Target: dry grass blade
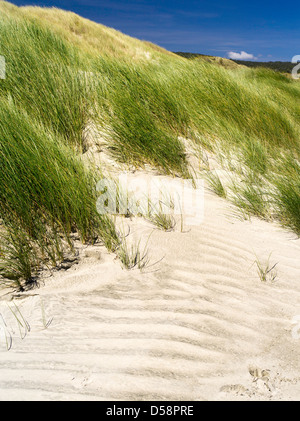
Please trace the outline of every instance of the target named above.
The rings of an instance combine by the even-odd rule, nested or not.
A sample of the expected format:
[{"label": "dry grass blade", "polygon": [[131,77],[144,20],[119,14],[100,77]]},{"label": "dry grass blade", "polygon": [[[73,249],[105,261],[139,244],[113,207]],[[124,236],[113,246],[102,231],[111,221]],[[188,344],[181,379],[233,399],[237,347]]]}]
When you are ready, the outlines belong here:
[{"label": "dry grass blade", "polygon": [[278,264],[278,263],[275,264],[271,266],[270,262],[271,254],[270,254],[268,258],[266,263],[262,263],[257,257],[255,263],[257,267],[257,271],[261,282],[274,282],[276,279],[278,275],[276,270],[275,269]]}]

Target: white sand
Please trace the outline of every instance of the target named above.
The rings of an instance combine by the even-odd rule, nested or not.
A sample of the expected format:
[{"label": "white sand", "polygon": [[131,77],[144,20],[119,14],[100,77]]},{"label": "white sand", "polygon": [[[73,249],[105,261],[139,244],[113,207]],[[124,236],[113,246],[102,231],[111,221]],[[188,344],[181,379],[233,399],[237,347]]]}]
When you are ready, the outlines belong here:
[{"label": "white sand", "polygon": [[[297,324],[295,317],[300,315],[300,240],[290,233],[275,225],[260,220],[242,221],[234,217],[229,203],[206,190],[204,222],[198,226],[185,227],[185,232],[181,232],[179,223],[174,232],[167,233],[154,229],[148,245],[151,264],[165,259],[142,272],[138,270],[125,271],[113,254],[109,255],[102,247],[82,248],[80,263],[67,271],[60,271],[44,279],[39,288],[13,299],[30,326],[25,338],[25,324],[21,331],[3,296],[0,311],[12,337],[12,348],[7,352],[3,334],[0,338],[0,400],[238,400],[298,400],[300,396],[300,316]],[[276,264],[277,276],[275,282],[262,283],[257,274],[256,255],[264,263],[271,253],[270,262]],[[130,237],[142,237],[145,242],[153,229],[152,223],[137,219],[123,221],[131,226]],[[44,306],[45,323],[53,318],[52,323],[45,330],[42,319],[42,302]]]}]

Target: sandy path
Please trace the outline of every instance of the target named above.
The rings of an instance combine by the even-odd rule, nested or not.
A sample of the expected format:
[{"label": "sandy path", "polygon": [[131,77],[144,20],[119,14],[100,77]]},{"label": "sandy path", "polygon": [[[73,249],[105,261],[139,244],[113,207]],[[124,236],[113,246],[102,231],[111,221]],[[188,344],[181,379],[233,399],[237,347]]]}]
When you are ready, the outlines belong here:
[{"label": "sandy path", "polygon": [[[241,221],[233,217],[228,203],[206,191],[205,200],[205,216],[203,224],[191,227],[183,234],[177,225],[175,232],[154,231],[149,241],[149,254],[152,264],[164,257],[161,262],[142,273],[138,270],[128,271],[122,269],[119,262],[100,248],[101,259],[97,260],[95,256],[83,258],[80,264],[64,272],[58,272],[27,298],[14,299],[24,317],[32,328],[23,340],[11,312],[3,301],[0,310],[12,334],[13,343],[10,352],[6,351],[4,342],[0,343],[0,400],[7,400],[165,400],[300,399],[300,336],[292,319],[300,314],[300,241],[275,225],[258,220]],[[256,255],[264,262],[271,254],[271,263],[277,263],[277,277],[274,283],[261,283],[254,263]],[[146,221],[132,220],[131,234],[147,238],[154,227]],[[45,330],[42,321],[42,301],[45,308],[45,318],[54,320]]]}]

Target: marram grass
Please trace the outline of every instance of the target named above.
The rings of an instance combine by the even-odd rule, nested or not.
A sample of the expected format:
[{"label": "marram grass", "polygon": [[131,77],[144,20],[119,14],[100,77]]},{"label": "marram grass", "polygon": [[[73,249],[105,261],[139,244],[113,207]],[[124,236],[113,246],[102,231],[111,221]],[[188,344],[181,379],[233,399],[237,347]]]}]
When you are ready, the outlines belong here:
[{"label": "marram grass", "polygon": [[[97,196],[96,185],[101,175],[83,165],[81,155],[87,148],[83,134],[86,127],[93,122],[100,130],[109,132],[109,149],[114,158],[122,162],[139,167],[150,165],[165,174],[189,178],[191,174],[184,145],[180,139],[185,138],[200,150],[223,155],[221,166],[236,171],[237,181],[226,187],[226,198],[234,198],[236,204],[244,213],[268,219],[274,218],[284,226],[300,234],[299,188],[300,83],[283,75],[266,69],[250,69],[239,66],[229,66],[221,60],[185,59],[154,45],[131,38],[119,32],[58,9],[20,8],[2,1],[0,5],[0,54],[6,58],[6,80],[0,80],[0,227],[3,238],[0,257],[2,277],[22,284],[30,281],[45,263],[54,265],[62,259],[66,249],[72,250],[71,234],[76,230],[84,243],[101,239],[110,250],[117,250],[120,242],[113,223],[108,216],[99,216],[96,209]],[[216,179],[210,181],[224,198],[225,193]]]}]

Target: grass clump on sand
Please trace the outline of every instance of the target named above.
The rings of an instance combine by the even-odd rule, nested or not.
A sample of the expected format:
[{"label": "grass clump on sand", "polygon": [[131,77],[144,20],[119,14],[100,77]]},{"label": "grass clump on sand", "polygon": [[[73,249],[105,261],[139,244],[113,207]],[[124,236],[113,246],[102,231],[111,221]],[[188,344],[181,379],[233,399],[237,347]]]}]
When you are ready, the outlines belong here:
[{"label": "grass clump on sand", "polygon": [[12,101],[2,100],[0,102],[0,165],[2,170],[0,176],[0,212],[4,227],[5,246],[3,247],[0,259],[3,261],[1,267],[1,274],[5,277],[20,279],[26,282],[30,282],[34,275],[34,269],[38,269],[38,262],[47,261],[54,265],[63,259],[64,246],[72,250],[70,234],[75,231],[79,233],[83,242],[94,241],[98,238],[102,239],[105,244],[109,249],[113,249],[118,237],[108,216],[99,216],[96,210],[96,195],[94,175],[89,172],[74,152],[65,145],[63,140],[54,135],[14,105]]},{"label": "grass clump on sand", "polygon": [[148,253],[146,249],[141,252],[140,245],[140,241],[129,246],[124,238],[117,250],[117,255],[125,269],[130,270],[137,268],[141,270],[145,268],[149,264]]}]

